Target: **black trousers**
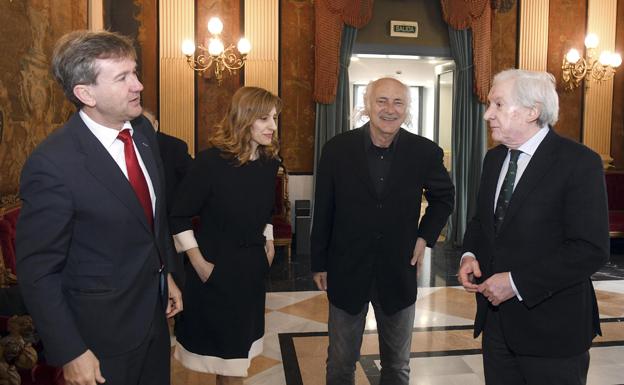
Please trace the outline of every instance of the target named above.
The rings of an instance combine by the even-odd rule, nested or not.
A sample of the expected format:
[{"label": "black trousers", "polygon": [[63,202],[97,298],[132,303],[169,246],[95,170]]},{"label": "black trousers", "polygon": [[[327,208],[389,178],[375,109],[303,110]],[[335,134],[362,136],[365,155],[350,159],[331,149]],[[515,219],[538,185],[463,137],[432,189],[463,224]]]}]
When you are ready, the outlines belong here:
[{"label": "black trousers", "polygon": [[589,366],[589,352],[587,351],[579,355],[567,357],[543,357],[519,355],[510,350],[505,341],[501,326],[498,309],[491,307],[488,312],[484,330],[482,336],[483,358],[486,385],[585,385]]},{"label": "black trousers", "polygon": [[99,358],[102,375],[106,380],[106,385],[170,385],[170,338],[164,309],[160,300],[157,302],[153,320],[146,338],[137,348],[129,352],[112,357]]}]

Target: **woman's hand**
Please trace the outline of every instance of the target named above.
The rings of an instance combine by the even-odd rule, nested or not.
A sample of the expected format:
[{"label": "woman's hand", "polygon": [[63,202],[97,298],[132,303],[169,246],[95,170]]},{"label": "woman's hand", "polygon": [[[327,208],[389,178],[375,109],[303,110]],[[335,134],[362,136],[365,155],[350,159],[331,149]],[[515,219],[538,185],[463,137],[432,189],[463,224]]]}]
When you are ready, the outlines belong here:
[{"label": "woman's hand", "polygon": [[204,283],[208,280],[212,273],[215,265],[205,260],[199,249],[200,248],[195,247],[186,251],[186,252],[193,267],[197,273],[201,281]]},{"label": "woman's hand", "polygon": [[266,240],[265,245],[265,251],[269,266],[271,266],[272,265],[275,254],[274,241],[272,240]]}]

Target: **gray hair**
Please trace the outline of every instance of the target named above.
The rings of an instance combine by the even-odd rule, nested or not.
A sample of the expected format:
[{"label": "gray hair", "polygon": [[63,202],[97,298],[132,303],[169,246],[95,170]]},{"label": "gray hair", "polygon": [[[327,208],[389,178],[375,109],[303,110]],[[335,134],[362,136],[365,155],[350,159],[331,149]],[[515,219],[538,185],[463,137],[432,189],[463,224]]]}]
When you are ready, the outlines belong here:
[{"label": "gray hair", "polygon": [[404,87],[405,93],[406,115],[404,123],[407,125],[411,125],[411,95],[409,86],[408,86],[399,80],[395,78],[390,76],[386,76],[375,80],[370,81],[367,85],[363,96],[364,106],[354,111],[353,118],[356,121],[363,117],[370,117],[369,112],[369,106],[370,96],[373,93],[374,89],[378,83],[383,80],[392,80],[398,83]]},{"label": "gray hair", "polygon": [[51,68],[54,76],[63,89],[67,98],[79,108],[84,105],[74,94],[74,86],[82,84],[95,84],[99,70],[95,63],[95,59],[124,58],[130,58],[136,61],[136,52],[131,39],[118,33],[106,31],[95,32],[83,30],[71,32],[61,37],[56,44],[54,49]]},{"label": "gray hair", "polygon": [[494,76],[493,85],[499,81],[514,80],[512,92],[511,93],[513,100],[517,105],[528,108],[537,108],[540,112],[537,123],[540,127],[547,125],[553,125],[558,121],[559,105],[559,99],[555,87],[556,83],[555,78],[552,74],[545,72],[532,71],[516,69],[509,69],[498,73]]}]

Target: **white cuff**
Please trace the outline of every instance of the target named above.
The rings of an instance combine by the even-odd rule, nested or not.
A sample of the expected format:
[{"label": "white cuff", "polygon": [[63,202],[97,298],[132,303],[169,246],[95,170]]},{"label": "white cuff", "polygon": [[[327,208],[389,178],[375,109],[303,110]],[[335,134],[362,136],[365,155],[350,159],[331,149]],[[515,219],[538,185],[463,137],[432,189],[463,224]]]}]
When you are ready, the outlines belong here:
[{"label": "white cuff", "polygon": [[193,230],[187,230],[180,233],[173,235],[174,243],[176,250],[176,252],[180,253],[199,246],[194,235]]},{"label": "white cuff", "polygon": [[266,240],[269,241],[273,241],[274,239],[273,229],[273,225],[271,224],[266,224],[263,234]]},{"label": "white cuff", "polygon": [[471,252],[465,252],[462,256],[460,260],[459,266],[460,265],[461,267],[461,262],[462,264],[464,258],[467,257],[471,257],[475,259],[476,261],[476,256]]},{"label": "white cuff", "polygon": [[509,272],[509,277],[512,289],[513,289],[514,293],[518,299],[519,301],[523,301],[523,300],[518,291],[516,287],[512,277],[511,272]]}]

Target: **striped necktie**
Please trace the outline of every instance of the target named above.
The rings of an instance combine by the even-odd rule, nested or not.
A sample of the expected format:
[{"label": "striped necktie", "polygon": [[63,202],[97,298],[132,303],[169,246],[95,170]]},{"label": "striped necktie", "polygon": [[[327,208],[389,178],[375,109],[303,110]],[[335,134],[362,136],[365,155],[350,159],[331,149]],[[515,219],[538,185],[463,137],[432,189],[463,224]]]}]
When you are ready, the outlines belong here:
[{"label": "striped necktie", "polygon": [[517,162],[522,151],[512,149],[510,152],[510,158],[507,172],[506,174],[499,193],[494,214],[494,219],[495,231],[498,233],[504,219],[506,211],[512,196],[517,172]]}]

